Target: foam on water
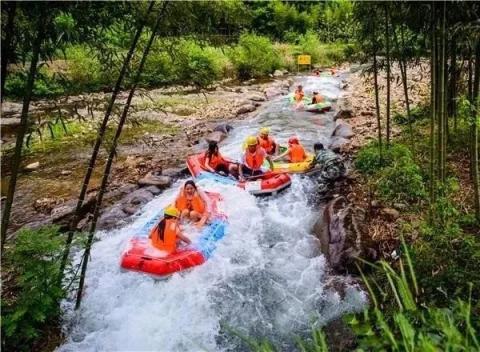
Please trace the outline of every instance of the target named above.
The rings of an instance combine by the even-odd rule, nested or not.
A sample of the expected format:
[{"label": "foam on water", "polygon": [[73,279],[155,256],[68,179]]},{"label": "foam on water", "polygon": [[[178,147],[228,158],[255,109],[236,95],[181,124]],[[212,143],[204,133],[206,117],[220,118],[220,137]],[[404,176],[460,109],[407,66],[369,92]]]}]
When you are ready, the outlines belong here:
[{"label": "foam on water", "polygon": [[[366,300],[364,294],[355,287],[349,288],[343,298],[333,291],[325,289],[324,283],[327,278],[325,258],[319,254],[319,241],[309,232],[315,219],[315,211],[309,204],[308,195],[314,192],[315,185],[307,178],[294,176],[291,189],[275,197],[257,199],[240,189],[201,180],[201,187],[222,194],[224,200],[220,205],[229,220],[226,236],[219,243],[213,255],[206,263],[187,272],[175,274],[166,280],[158,281],[139,273],[119,271],[119,258],[130,237],[172,200],[183,181],[179,182],[145,206],[131,225],[114,231],[97,233],[100,240],[93,245],[86,281],[86,293],[79,312],[73,312],[71,301],[65,301],[65,327],[68,331],[68,339],[58,351],[238,351],[246,348],[233,332],[252,337],[267,337],[279,345],[282,350],[292,350],[292,335],[309,336],[312,325],[322,324],[349,311],[361,308]],[[279,98],[253,120],[238,125],[221,150],[233,157],[239,157],[240,143],[246,135],[255,133],[260,125],[269,124],[280,141],[294,132],[310,143],[320,139],[327,139],[333,128],[333,121],[327,122],[328,127],[319,131],[315,123],[296,114],[292,119],[292,111],[284,108],[285,102]],[[332,78],[315,78],[304,81],[305,90],[312,84],[330,87]]]}]

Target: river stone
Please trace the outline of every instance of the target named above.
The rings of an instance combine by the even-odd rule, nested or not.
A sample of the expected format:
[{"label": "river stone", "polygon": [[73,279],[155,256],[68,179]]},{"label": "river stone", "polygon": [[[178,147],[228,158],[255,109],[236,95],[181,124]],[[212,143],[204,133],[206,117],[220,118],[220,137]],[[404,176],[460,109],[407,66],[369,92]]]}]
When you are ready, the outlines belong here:
[{"label": "river stone", "polygon": [[333,137],[335,137],[352,138],[354,135],[351,125],[347,123],[342,120],[337,120],[335,129],[332,134]]},{"label": "river stone", "polygon": [[213,129],[214,133],[215,131],[219,131],[224,133],[227,134],[232,130],[233,130],[233,126],[229,125],[231,124],[222,123],[224,124],[219,124]]},{"label": "river stone", "polygon": [[277,69],[277,70],[274,71],[273,76],[276,77],[280,77],[284,75],[283,71]]},{"label": "river stone", "polygon": [[352,117],[353,115],[353,111],[350,109],[342,109],[337,112],[338,113],[334,116],[334,120],[343,119],[347,119]]},{"label": "river stone", "polygon": [[333,137],[329,145],[329,149],[337,153],[341,151],[342,147],[349,143],[349,140],[345,138],[341,137]]},{"label": "river stone", "polygon": [[38,162],[34,162],[29,164],[24,167],[24,171],[29,172],[37,170],[40,166],[40,163]]},{"label": "river stone", "polygon": [[156,186],[152,186],[154,185],[146,187],[144,189],[149,192],[153,194],[153,195],[157,195],[161,193],[161,189]]},{"label": "river stone", "polygon": [[129,195],[122,199],[120,203],[124,204],[133,205],[142,205],[152,200],[154,195],[145,188],[141,188],[129,194]]},{"label": "river stone", "polygon": [[275,87],[269,87],[265,89],[264,92],[268,100],[272,99],[273,98],[282,94],[281,90]]},{"label": "river stone", "polygon": [[162,175],[167,176],[173,178],[179,177],[184,175],[188,174],[188,169],[185,167],[178,167],[176,168],[168,168],[163,170]]},{"label": "river stone", "polygon": [[214,131],[205,137],[206,141],[209,142],[214,142],[219,143],[224,140],[227,136],[226,134],[220,131]]},{"label": "river stone", "polygon": [[146,176],[138,180],[138,182],[139,186],[143,187],[144,186],[156,186],[162,189],[166,188],[170,185],[172,181],[171,177],[163,175],[155,175],[149,172]]},{"label": "river stone", "polygon": [[239,107],[236,112],[236,115],[239,115],[251,112],[256,110],[256,106],[254,104],[248,103],[250,104],[246,104]]},{"label": "river stone", "polygon": [[124,212],[120,206],[113,206],[105,211],[100,217],[97,222],[97,230],[105,230],[113,228],[120,225],[124,224],[124,219],[129,215]]},{"label": "river stone", "polygon": [[253,93],[248,96],[247,99],[257,102],[262,102],[266,100],[265,96],[263,94],[259,93]]}]

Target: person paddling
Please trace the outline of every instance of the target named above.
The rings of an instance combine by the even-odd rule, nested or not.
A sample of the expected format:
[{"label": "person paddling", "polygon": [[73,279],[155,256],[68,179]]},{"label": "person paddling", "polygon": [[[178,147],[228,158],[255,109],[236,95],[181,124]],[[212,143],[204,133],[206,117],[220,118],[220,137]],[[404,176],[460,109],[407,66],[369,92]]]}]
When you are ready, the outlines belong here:
[{"label": "person paddling", "polygon": [[187,244],[191,243],[190,239],[182,234],[179,225],[179,217],[180,213],[178,209],[172,206],[170,206],[164,209],[164,217],[159,223],[151,232],[149,236],[151,240],[154,247],[170,254],[175,252],[177,248],[177,239]]},{"label": "person paddling", "polygon": [[261,168],[263,163],[266,158],[272,171],[273,169],[273,163],[271,158],[259,144],[257,138],[254,136],[249,136],[246,140],[246,149],[242,157],[242,162],[239,168],[239,181],[245,181],[245,176],[256,176],[264,174]]},{"label": "person paddling", "polygon": [[197,227],[203,226],[206,222],[208,218],[208,211],[207,207],[208,203],[207,197],[200,191],[192,180],[188,180],[181,189],[175,201],[175,206],[180,212],[180,218],[188,220],[194,222]]},{"label": "person paddling", "polygon": [[274,160],[283,159],[281,158],[287,157],[287,158],[290,163],[294,163],[303,162],[307,157],[304,147],[301,145],[297,137],[293,136],[289,138],[288,143],[289,145],[286,151],[280,155],[272,159]]}]

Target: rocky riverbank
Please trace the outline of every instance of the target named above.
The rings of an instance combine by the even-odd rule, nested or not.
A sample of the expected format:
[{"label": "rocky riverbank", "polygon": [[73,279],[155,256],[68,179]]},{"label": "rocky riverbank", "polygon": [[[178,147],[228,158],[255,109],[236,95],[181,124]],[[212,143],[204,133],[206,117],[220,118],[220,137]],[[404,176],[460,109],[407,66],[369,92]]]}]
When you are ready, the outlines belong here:
[{"label": "rocky riverbank", "polygon": [[[356,272],[355,260],[358,256],[366,260],[389,259],[396,259],[398,255],[396,250],[399,244],[398,225],[407,204],[397,203],[392,206],[388,206],[375,199],[369,190],[368,182],[355,171],[353,162],[359,148],[376,139],[378,133],[375,109],[375,98],[373,88],[373,76],[363,75],[362,66],[353,67],[345,83],[345,91],[338,103],[337,118],[342,119],[343,129],[350,129],[349,137],[332,142],[331,148],[341,153],[350,166],[347,177],[336,185],[332,193],[332,198],[321,210],[314,231],[322,244],[322,251],[329,260],[331,267],[338,272]],[[429,100],[429,66],[423,63],[415,67],[408,67],[408,86],[411,107],[419,106]],[[392,73],[392,111],[391,115],[405,112],[404,93],[399,70],[396,66]],[[379,76],[382,123],[385,126],[385,99],[384,94],[386,82],[384,75]],[[400,132],[400,128],[392,122],[392,136],[397,137]]]},{"label": "rocky riverbank", "polygon": [[[226,137],[228,122],[249,117],[267,101],[288,92],[293,79],[278,72],[275,78],[264,81],[248,81],[236,86],[229,82],[219,82],[206,92],[195,92],[192,87],[173,87],[148,91],[140,89],[133,101],[127,124],[118,151],[118,156],[111,174],[109,188],[104,202],[103,213],[99,221],[99,228],[103,229],[118,225],[171,183],[174,178],[180,176],[185,172],[184,163],[186,156],[203,147],[208,139],[221,140]],[[94,133],[103,116],[109,94],[97,93],[60,99],[56,101],[37,101],[32,104],[32,117],[37,127],[50,121],[54,113],[68,121],[80,121],[83,130],[66,136],[64,142],[61,136],[50,148],[38,148],[26,156],[21,176],[18,182],[11,223],[12,233],[23,226],[34,227],[49,223],[66,224],[71,217],[91,150],[92,140],[83,146],[81,142],[89,132]],[[2,164],[8,165],[8,151],[14,143],[14,133],[19,120],[21,104],[7,101],[2,106]],[[106,151],[103,147],[94,172],[86,203],[82,211],[83,219],[79,225],[80,230],[87,227],[90,213],[94,206],[96,192],[99,186]],[[117,119],[129,92],[122,92],[114,109],[113,122]],[[2,169],[2,195],[6,192],[8,167]]]}]

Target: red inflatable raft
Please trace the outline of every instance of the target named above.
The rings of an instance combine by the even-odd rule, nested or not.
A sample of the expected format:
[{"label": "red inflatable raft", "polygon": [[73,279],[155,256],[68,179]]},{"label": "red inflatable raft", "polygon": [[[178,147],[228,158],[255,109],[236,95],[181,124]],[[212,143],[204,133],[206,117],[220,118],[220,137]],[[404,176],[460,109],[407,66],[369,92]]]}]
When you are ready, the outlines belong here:
[{"label": "red inflatable raft", "polygon": [[217,201],[220,200],[220,195],[215,193],[206,193],[212,202],[210,209],[211,209],[212,217],[208,225],[204,227],[199,237],[193,240],[191,245],[182,248],[178,248],[174,253],[169,254],[154,247],[151,243],[149,235],[156,225],[163,218],[163,213],[155,217],[145,224],[142,228],[130,241],[129,246],[122,254],[120,265],[122,269],[146,273],[159,278],[202,264],[209,258],[216,247],[216,242],[225,236],[226,222],[226,217],[217,211]]},{"label": "red inflatable raft", "polygon": [[266,172],[262,175],[242,182],[234,178],[212,173],[204,168],[204,153],[190,156],[187,159],[187,167],[194,178],[199,179],[210,179],[225,184],[235,185],[246,190],[252,194],[257,195],[266,195],[275,194],[287,188],[291,185],[291,177],[286,173],[281,173],[269,171]]}]

